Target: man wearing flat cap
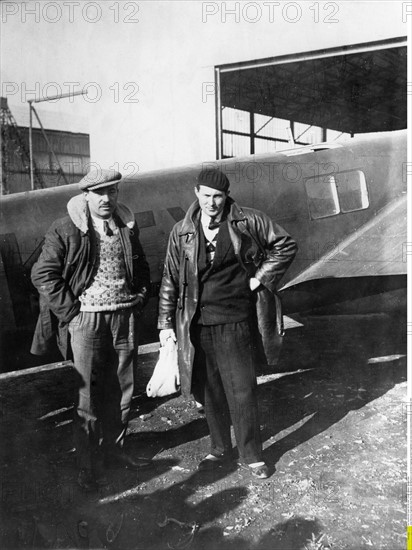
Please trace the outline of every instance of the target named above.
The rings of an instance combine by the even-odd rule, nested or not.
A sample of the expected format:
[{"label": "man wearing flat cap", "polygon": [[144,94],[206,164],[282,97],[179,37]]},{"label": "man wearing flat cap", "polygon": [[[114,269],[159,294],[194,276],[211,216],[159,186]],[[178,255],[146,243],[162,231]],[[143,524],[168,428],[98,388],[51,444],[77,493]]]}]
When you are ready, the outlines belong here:
[{"label": "man wearing flat cap", "polygon": [[147,300],[150,281],[149,267],[139,240],[139,231],[132,212],[124,205],[118,202],[118,186],[123,176],[114,170],[98,169],[88,173],[78,184],[82,193],[72,198],[67,204],[68,216],[56,221],[47,232],[42,251],[32,270],[32,281],[40,296],[40,313],[32,345],[32,353],[39,355],[46,353],[55,338],[64,357],[73,359],[74,366],[81,378],[74,428],[74,433],[79,469],[78,482],[83,490],[95,490],[103,479],[104,468],[120,465],[136,469],[151,466],[150,460],[133,458],[125,453],[123,449],[134,385],[134,364],[137,358],[137,320]]},{"label": "man wearing flat cap", "polygon": [[269,470],[263,459],[257,401],[257,389],[253,335],[257,317],[256,307],[259,293],[274,293],[277,284],[294,258],[297,248],[295,242],[281,227],[274,223],[263,213],[253,209],[241,207],[229,197],[229,180],[223,172],[216,168],[205,168],[200,172],[195,190],[197,199],[189,208],[184,219],[175,225],[170,235],[159,297],[159,314],[160,344],[165,345],[168,338],[177,340],[182,394],[192,394],[197,402],[203,404],[210,432],[210,452],[199,464],[199,470],[210,470],[230,464],[233,458],[230,425],[233,425],[241,466],[258,479],[268,478]]}]

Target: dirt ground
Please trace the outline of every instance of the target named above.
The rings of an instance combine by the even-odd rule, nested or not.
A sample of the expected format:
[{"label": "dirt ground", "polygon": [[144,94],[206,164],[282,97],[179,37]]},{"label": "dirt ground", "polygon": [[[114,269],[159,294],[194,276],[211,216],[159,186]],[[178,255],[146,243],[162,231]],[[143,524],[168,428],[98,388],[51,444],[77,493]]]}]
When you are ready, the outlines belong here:
[{"label": "dirt ground", "polygon": [[406,405],[406,328],[383,315],[359,316],[301,317],[300,324],[287,331],[276,372],[267,368],[259,373],[259,396],[265,459],[272,471],[270,479],[258,481],[236,465],[210,473],[197,473],[197,464],[209,450],[206,421],[200,409],[180,396],[149,400],[143,392],[156,360],[156,353],[141,355],[140,374],[127,443],[129,453],[154,458],[156,469],[138,475],[128,470],[109,470],[109,484],[94,494],[83,494],[77,485],[71,437],[71,419],[76,382],[73,370],[67,365],[30,374],[0,376],[1,415],[1,475],[2,497],[1,548],[86,548],[124,550],[190,549],[197,550],[245,550],[404,549],[406,545],[406,430],[408,409]]}]

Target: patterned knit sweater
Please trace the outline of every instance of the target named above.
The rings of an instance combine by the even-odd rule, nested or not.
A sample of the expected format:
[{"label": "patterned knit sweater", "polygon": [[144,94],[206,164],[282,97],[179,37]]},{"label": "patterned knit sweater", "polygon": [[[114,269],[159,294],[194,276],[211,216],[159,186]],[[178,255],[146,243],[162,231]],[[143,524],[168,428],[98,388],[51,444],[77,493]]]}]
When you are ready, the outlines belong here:
[{"label": "patterned knit sweater", "polygon": [[95,312],[108,311],[113,311],[131,307],[137,303],[139,299],[137,295],[130,292],[126,278],[126,270],[123,251],[118,229],[115,228],[113,236],[100,235],[96,232],[97,259],[98,258],[96,270],[91,284],[83,293],[80,297],[81,307],[81,311]]}]

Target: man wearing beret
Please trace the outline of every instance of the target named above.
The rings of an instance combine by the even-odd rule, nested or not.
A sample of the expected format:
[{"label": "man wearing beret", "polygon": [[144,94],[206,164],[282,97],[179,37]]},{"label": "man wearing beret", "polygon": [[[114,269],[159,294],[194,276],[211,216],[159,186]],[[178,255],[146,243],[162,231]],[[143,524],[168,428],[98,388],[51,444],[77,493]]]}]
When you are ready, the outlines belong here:
[{"label": "man wearing beret", "polygon": [[158,326],[161,346],[170,338],[177,341],[182,394],[192,394],[204,407],[211,438],[210,452],[199,464],[199,470],[210,470],[229,464],[233,458],[230,424],[233,425],[241,466],[258,479],[268,478],[269,470],[263,459],[257,401],[257,389],[252,336],[257,319],[256,306],[259,292],[274,293],[278,282],[294,258],[297,247],[292,238],[279,226],[275,224],[263,213],[253,209],[241,207],[229,197],[229,179],[218,169],[207,168],[200,172],[195,190],[197,199],[190,207],[184,219],[175,225],[170,235],[160,291]]},{"label": "man wearing beret", "polygon": [[149,267],[139,240],[139,231],[132,212],[123,204],[118,203],[118,186],[123,176],[115,170],[98,169],[88,173],[78,184],[82,193],[72,198],[67,204],[68,216],[56,221],[47,232],[42,251],[32,270],[32,281],[40,294],[40,313],[31,350],[33,354],[45,354],[56,335],[60,350],[65,358],[73,357],[74,366],[81,378],[74,428],[74,433],[79,469],[78,482],[83,490],[96,490],[99,481],[103,482],[103,468],[121,465],[134,469],[151,466],[150,460],[133,458],[125,453],[123,449],[134,385],[134,363],[137,358],[137,320],[147,300],[150,281]]}]

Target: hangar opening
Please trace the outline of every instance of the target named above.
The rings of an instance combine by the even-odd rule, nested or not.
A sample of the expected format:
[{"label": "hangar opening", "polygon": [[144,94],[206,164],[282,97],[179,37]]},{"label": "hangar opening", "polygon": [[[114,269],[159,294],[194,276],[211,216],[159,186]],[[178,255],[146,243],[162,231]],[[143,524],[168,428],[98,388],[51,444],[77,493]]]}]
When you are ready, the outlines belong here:
[{"label": "hangar opening", "polygon": [[397,130],[407,127],[407,40],[405,36],[391,39],[252,61],[216,66],[215,71],[216,107],[216,154],[218,159],[284,150],[292,147],[331,141],[362,133]]}]

